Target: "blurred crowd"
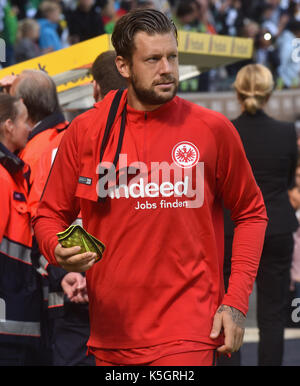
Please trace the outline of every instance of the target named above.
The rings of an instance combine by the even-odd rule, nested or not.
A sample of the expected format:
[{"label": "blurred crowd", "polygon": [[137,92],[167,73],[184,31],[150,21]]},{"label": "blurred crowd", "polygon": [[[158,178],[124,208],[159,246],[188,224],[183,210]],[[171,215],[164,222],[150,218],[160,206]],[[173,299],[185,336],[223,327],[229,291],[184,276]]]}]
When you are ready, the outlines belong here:
[{"label": "blurred crowd", "polygon": [[[5,39],[7,51],[6,60],[2,65],[7,66],[39,56],[100,35],[104,33],[111,33],[117,19],[131,9],[139,7],[159,9],[173,19],[179,29],[205,33],[254,38],[255,50],[252,62],[266,65],[272,72],[276,80],[277,88],[292,88],[299,87],[300,57],[300,13],[300,0],[142,0],[0,0],[0,36]],[[247,63],[242,62],[227,67],[221,71],[211,71],[195,81],[184,83],[182,91],[214,91],[213,82],[220,78],[229,82],[235,77],[238,70]]]}]

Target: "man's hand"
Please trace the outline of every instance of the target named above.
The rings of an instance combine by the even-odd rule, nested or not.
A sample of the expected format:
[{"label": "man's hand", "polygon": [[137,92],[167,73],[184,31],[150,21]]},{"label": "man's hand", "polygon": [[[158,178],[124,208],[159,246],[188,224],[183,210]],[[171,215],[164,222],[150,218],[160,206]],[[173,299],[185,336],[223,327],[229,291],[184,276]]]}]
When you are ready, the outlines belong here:
[{"label": "man's hand", "polygon": [[64,292],[70,301],[76,303],[88,303],[88,299],[86,283],[86,278],[81,275],[81,273],[74,272],[70,272],[65,275],[61,282],[61,285]]},{"label": "man's hand", "polygon": [[91,252],[87,252],[78,254],[81,250],[80,246],[77,246],[69,248],[63,248],[59,243],[54,250],[54,254],[58,263],[59,263],[62,268],[69,272],[84,272],[91,268],[95,262],[96,257],[97,257],[96,253]]},{"label": "man's hand", "polygon": [[15,75],[8,75],[6,76],[0,80],[0,87],[3,87],[4,90],[3,91],[7,93],[11,92],[10,91],[10,89],[13,83],[17,78],[17,76]]},{"label": "man's hand", "polygon": [[214,317],[213,326],[211,331],[210,338],[215,339],[219,336],[223,327],[225,338],[224,345],[218,347],[217,351],[221,354],[227,354],[238,351],[242,345],[243,342],[245,317],[243,313],[237,309],[226,305],[221,305],[218,309]]}]

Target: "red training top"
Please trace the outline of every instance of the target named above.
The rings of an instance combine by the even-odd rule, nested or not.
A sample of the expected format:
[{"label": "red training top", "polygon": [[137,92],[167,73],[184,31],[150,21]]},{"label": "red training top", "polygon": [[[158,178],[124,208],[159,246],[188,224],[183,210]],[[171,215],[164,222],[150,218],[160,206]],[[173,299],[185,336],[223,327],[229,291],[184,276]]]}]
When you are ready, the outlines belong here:
[{"label": "red training top", "polygon": [[[97,175],[100,149],[109,109],[115,92],[111,92],[92,109],[76,118],[69,127],[62,140],[43,196],[34,221],[34,228],[41,252],[55,265],[54,249],[58,243],[56,233],[65,229],[74,221],[81,209],[84,228],[107,245],[102,259],[86,273],[90,306],[90,320],[91,334],[88,345],[100,349],[134,349],[181,341],[191,341],[216,347],[223,343],[222,338],[215,340],[209,338],[214,314],[221,303],[237,308],[246,315],[250,295],[256,275],[263,244],[267,220],[263,199],[245,155],[238,133],[227,118],[222,115],[176,97],[156,110],[146,113],[127,106],[126,129],[116,175],[121,176],[128,166],[140,168],[141,173],[119,181],[122,186],[118,190],[114,189],[114,172],[108,185],[111,189],[106,201],[98,202],[98,197],[107,187]],[[236,226],[232,258],[232,271],[228,291],[224,296],[223,271],[223,203],[230,209]],[[122,98],[102,162],[112,162],[116,151],[120,130],[121,114],[127,99],[126,91]]]}]

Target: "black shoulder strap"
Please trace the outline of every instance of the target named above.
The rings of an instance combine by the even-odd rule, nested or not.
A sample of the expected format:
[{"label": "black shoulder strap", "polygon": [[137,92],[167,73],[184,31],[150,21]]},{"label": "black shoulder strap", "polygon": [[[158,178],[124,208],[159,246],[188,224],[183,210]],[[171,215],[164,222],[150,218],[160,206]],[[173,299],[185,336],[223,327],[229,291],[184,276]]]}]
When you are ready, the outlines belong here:
[{"label": "black shoulder strap", "polygon": [[102,160],[104,153],[109,137],[110,132],[113,125],[120,102],[122,96],[124,91],[124,89],[119,89],[115,95],[111,105],[108,117],[104,134],[100,150],[100,164]]},{"label": "black shoulder strap", "polygon": [[[110,132],[113,125],[120,102],[122,96],[125,89],[119,89],[116,94],[112,102],[108,116],[105,131],[102,142],[100,150],[100,165],[103,158],[104,152],[108,142]],[[116,168],[118,161],[122,146],[125,131],[126,121],[126,103],[125,105],[122,114],[121,124],[119,137],[116,152],[114,157],[113,164]],[[98,197],[98,202],[104,202],[107,197]],[[102,174],[106,174],[108,171],[105,167],[102,172]]]}]

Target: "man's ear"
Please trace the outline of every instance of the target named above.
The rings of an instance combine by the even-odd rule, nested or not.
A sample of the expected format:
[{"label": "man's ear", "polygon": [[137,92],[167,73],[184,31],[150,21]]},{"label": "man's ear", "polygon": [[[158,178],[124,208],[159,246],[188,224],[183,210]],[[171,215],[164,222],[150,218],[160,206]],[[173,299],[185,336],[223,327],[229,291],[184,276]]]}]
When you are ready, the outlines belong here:
[{"label": "man's ear", "polygon": [[12,136],[13,135],[14,127],[13,121],[10,118],[8,119],[3,123],[3,127],[2,132],[3,130],[4,135],[8,135]]},{"label": "man's ear", "polygon": [[93,84],[93,95],[95,102],[99,102],[102,99],[100,86],[98,84],[94,79]]},{"label": "man's ear", "polygon": [[131,74],[129,61],[123,57],[121,56],[117,56],[115,61],[116,65],[117,68],[122,77],[126,78],[124,79],[129,79]]}]

